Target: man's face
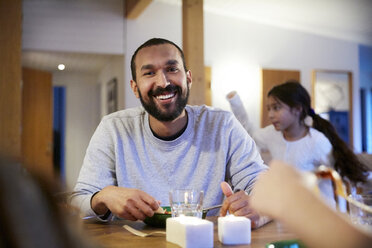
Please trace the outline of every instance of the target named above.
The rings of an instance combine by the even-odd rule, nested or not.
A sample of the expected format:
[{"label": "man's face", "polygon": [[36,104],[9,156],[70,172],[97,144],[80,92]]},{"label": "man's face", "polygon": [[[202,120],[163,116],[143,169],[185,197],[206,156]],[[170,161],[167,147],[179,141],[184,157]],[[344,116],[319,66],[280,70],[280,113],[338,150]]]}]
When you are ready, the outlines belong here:
[{"label": "man's face", "polygon": [[137,98],[139,98],[146,111],[155,118],[161,121],[171,121],[177,118],[183,111],[187,103],[190,88],[192,80],[190,71],[185,72],[182,59],[177,48],[170,44],[162,44],[143,48],[138,53],[135,59],[137,82],[131,81],[131,86]]}]

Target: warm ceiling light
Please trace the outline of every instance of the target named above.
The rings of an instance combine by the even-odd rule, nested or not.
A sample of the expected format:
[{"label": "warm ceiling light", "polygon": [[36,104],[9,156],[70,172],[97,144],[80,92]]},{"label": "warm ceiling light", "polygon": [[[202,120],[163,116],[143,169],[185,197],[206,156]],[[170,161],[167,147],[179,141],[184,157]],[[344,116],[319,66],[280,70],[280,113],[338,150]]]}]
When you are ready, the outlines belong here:
[{"label": "warm ceiling light", "polygon": [[63,64],[59,64],[58,67],[59,71],[60,69],[61,71],[65,69],[65,65]]}]

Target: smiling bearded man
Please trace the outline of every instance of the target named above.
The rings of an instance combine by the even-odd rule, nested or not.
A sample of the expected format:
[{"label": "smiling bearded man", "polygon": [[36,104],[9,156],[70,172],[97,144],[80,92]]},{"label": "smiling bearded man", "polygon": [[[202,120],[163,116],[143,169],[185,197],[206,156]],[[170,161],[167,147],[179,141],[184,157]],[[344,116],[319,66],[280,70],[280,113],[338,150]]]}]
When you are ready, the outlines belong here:
[{"label": "smiling bearded man", "polygon": [[[80,174],[72,196],[72,203],[83,211],[85,215],[97,215],[97,219],[109,221],[114,216],[130,220],[144,220],[146,216],[152,216],[160,205],[169,206],[169,191],[173,189],[194,189],[204,191],[203,207],[221,204],[233,214],[250,218],[254,228],[261,224],[258,213],[250,211],[249,195],[258,174],[267,169],[262,160],[252,139],[230,112],[205,106],[189,106],[187,102],[192,82],[191,72],[186,69],[183,51],[171,41],[155,38],[147,41],[136,50],[131,59],[132,80],[130,84],[134,94],[141,102],[143,106],[122,110],[105,116],[97,128],[89,144]],[[224,200],[224,193],[220,188],[220,183],[226,180],[231,182],[231,186],[242,191],[236,193],[230,192],[226,193],[227,199]],[[219,214],[217,210],[207,213],[211,215]]]}]

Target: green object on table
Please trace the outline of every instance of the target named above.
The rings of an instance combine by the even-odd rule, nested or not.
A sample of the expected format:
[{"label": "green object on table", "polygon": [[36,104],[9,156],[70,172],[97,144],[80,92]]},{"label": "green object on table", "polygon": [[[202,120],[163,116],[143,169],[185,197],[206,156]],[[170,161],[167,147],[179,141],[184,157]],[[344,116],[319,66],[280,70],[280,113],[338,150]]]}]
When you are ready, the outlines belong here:
[{"label": "green object on table", "polygon": [[[171,217],[173,215],[169,214],[153,213],[155,214],[151,217],[146,217],[143,222],[147,224],[148,225],[155,227],[163,227],[163,229],[166,225],[166,219]],[[171,208],[168,206],[163,206],[162,208],[168,212],[171,212]]]},{"label": "green object on table", "polygon": [[299,240],[294,239],[292,240],[284,240],[271,242],[265,245],[267,246],[264,247],[269,248],[306,248],[306,246]]},{"label": "green object on table", "polygon": [[[151,217],[146,217],[143,222],[148,225],[155,227],[160,227],[165,228],[166,226],[166,219],[171,217],[173,215],[169,214],[153,213],[155,214]],[[204,209],[202,215],[202,219],[205,219],[208,211],[209,211],[209,208],[205,210]],[[162,208],[168,212],[171,212],[171,207],[169,206],[162,206]],[[214,206],[213,208],[215,208]]]}]

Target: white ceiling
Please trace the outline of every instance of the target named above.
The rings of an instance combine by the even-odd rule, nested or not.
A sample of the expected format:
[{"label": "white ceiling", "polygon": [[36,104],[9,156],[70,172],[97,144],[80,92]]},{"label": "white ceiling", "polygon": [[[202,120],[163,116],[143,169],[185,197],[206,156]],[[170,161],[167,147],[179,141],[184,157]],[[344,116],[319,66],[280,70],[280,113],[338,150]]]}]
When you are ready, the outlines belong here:
[{"label": "white ceiling", "polygon": [[[204,7],[205,11],[227,16],[290,29],[306,32],[368,45],[372,45],[372,0],[204,0]],[[56,67],[59,63],[66,63],[66,70],[92,73],[96,73],[103,68],[110,59],[117,55],[88,54],[49,52],[43,52],[23,51],[22,56],[22,65],[52,72],[57,70]],[[154,0],[154,1],[172,4],[181,5],[182,0]]]},{"label": "white ceiling", "polygon": [[[323,35],[330,37],[352,41],[359,43],[372,45],[372,0],[204,0],[204,6],[205,10],[223,15],[234,17],[275,26],[292,29]],[[156,1],[175,2],[174,0],[158,0]]]},{"label": "white ceiling", "polygon": [[[269,25],[322,35],[326,36],[355,42],[363,44],[372,45],[372,0],[204,0],[204,11],[222,15]],[[182,0],[154,0],[154,1],[177,5],[181,5]]]}]

